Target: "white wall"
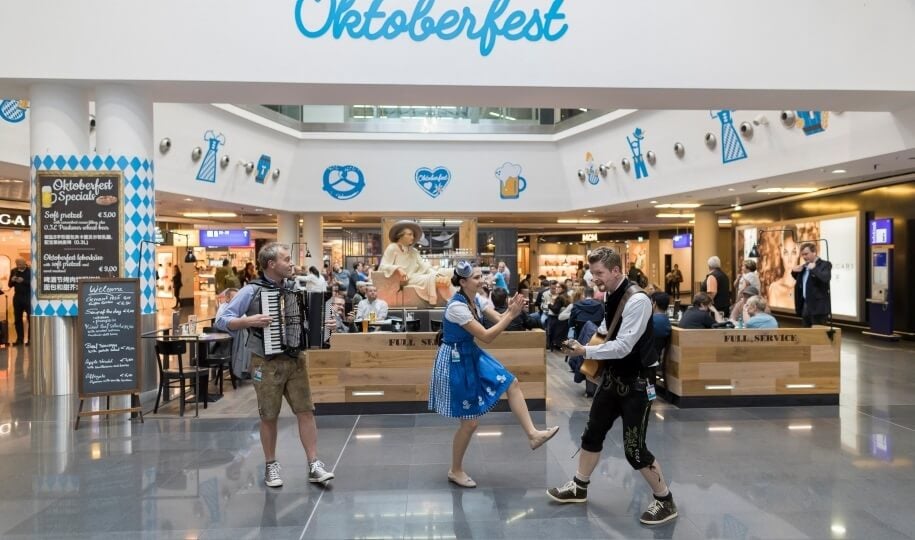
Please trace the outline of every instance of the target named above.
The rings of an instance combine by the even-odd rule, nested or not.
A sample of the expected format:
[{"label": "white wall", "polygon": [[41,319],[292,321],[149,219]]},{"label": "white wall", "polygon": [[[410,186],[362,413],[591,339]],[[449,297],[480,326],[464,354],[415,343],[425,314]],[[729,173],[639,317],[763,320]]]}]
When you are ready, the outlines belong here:
[{"label": "white wall", "polygon": [[[901,151],[915,147],[915,114],[909,110],[896,113],[855,113],[829,114],[827,130],[807,137],[799,127],[787,129],[780,122],[777,111],[736,111],[733,115],[735,127],[762,114],[768,118],[769,126],[755,126],[752,140],[742,139],[748,158],[726,164],[722,163],[721,123],[707,111],[638,111],[613,122],[559,142],[559,158],[573,208],[585,208],[651,200],[671,195],[768,178]],[[626,173],[621,166],[621,158],[633,159],[626,139],[637,127],[644,130],[643,155],[652,150],[658,155],[656,166],[648,165],[648,177],[636,181],[634,168]],[[617,166],[596,187],[579,180],[575,171],[586,166],[585,153],[590,151],[597,162],[613,161]],[[704,137],[708,131],[719,140],[714,150],[706,148]],[[673,150],[675,142],[684,143],[686,151],[682,158],[676,157]],[[857,174],[873,173],[870,169]]]},{"label": "white wall", "polygon": [[[22,80],[66,80],[160,81],[150,86],[157,101],[241,101],[246,94],[261,103],[293,103],[276,99],[297,97],[313,104],[342,104],[357,96],[404,102],[430,94],[467,98],[460,105],[548,104],[561,99],[566,105],[643,108],[680,108],[734,105],[749,98],[742,90],[761,90],[751,97],[773,108],[783,103],[802,108],[838,108],[837,102],[855,100],[861,110],[891,110],[915,98],[915,70],[903,68],[912,50],[915,13],[909,0],[806,0],[772,0],[761,2],[644,0],[639,2],[536,0],[508,2],[508,11],[495,21],[502,28],[511,11],[522,10],[525,20],[557,4],[564,17],[550,28],[557,34],[567,25],[565,33],[557,41],[511,41],[498,36],[488,57],[481,54],[479,40],[468,38],[466,30],[456,39],[445,41],[436,36],[417,43],[404,34],[392,40],[354,39],[348,35],[307,38],[296,28],[296,1],[161,0],[154,2],[32,0],[15,3],[15,17],[0,36],[0,50],[28,52],[6,56],[0,77],[0,94],[24,88]],[[469,8],[478,20],[485,20],[493,0],[429,1],[436,21],[448,9]],[[321,26],[331,2],[304,1],[304,14],[308,27]],[[389,15],[399,8],[411,15],[419,0],[386,0],[381,6]],[[370,0],[356,0],[355,9],[367,10]],[[169,82],[194,83],[180,87]]]},{"label": "white wall", "polygon": [[[569,206],[552,143],[513,142],[401,141],[375,140],[304,140],[256,125],[215,107],[191,105],[159,104],[155,108],[155,141],[168,136],[173,140],[172,151],[156,158],[156,183],[159,190],[254,206],[297,212],[355,211],[383,212],[533,212],[561,210]],[[226,169],[217,169],[217,182],[213,184],[194,180],[201,163],[191,161],[190,152],[194,145],[206,149],[203,135],[209,129],[224,133],[227,142],[219,151],[232,157],[232,164]],[[330,165],[355,165],[363,171],[367,185],[359,197],[345,201],[336,200],[323,191],[323,173]],[[496,170],[507,162],[521,165],[527,188],[516,200],[501,200]],[[423,193],[415,182],[415,171],[421,167],[433,168],[443,166],[451,171],[452,181],[438,198],[432,198]],[[268,178],[265,184],[259,185],[236,164],[240,159],[256,161],[262,153],[270,154],[273,167],[283,171],[278,182]]]},{"label": "white wall", "polygon": [[[156,187],[163,191],[259,207],[296,212],[354,211],[367,212],[549,212],[613,206],[623,209],[648,200],[739,183],[756,181],[915,148],[915,108],[895,113],[832,113],[825,132],[806,137],[800,128],[784,129],[774,111],[763,112],[771,124],[756,127],[753,139],[743,141],[749,158],[727,164],[721,162],[720,123],[705,111],[638,111],[611,122],[553,142],[544,137],[411,136],[403,139],[390,135],[302,134],[264,121],[265,127],[218,105],[156,104],[154,141],[170,136],[174,145],[167,155],[156,154]],[[203,133],[211,129],[225,134],[227,140],[219,155],[231,155],[232,165],[218,170],[216,184],[194,180],[201,162],[193,162],[189,156],[194,145],[206,149]],[[366,189],[356,199],[336,201],[322,190],[322,175],[329,165],[357,165],[366,175]],[[635,180],[633,171],[626,173],[620,166],[621,157],[630,157],[626,139],[637,126],[646,131],[643,152],[654,150],[659,156],[647,179]],[[28,120],[20,124],[0,123],[0,161],[28,166]],[[417,167],[447,166],[452,174],[451,183],[437,200],[424,195],[413,180]],[[529,186],[517,200],[501,200],[495,170],[506,162],[520,164]],[[281,179],[259,185],[237,165],[239,160],[256,161],[262,153],[272,156],[272,167],[281,169]],[[575,171],[586,166],[584,159],[589,150],[597,162],[613,160],[618,167],[595,186],[579,180]],[[719,146],[710,152],[702,141],[706,131],[719,137]],[[735,124],[757,117],[758,111],[736,111]],[[684,158],[676,158],[672,148],[676,141],[687,146]],[[907,167],[908,159],[896,162]]]}]

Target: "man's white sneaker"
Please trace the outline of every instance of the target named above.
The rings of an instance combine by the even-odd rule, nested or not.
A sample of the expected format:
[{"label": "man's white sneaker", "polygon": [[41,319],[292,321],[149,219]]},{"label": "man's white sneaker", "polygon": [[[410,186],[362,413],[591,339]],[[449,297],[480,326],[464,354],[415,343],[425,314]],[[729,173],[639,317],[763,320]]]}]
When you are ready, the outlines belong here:
[{"label": "man's white sneaker", "polygon": [[326,470],[324,463],[319,460],[316,460],[309,465],[309,482],[316,483],[326,483],[335,478],[334,473]]},{"label": "man's white sneaker", "polygon": [[269,487],[279,487],[283,485],[283,481],[279,474],[280,466],[277,461],[275,461],[266,464],[265,475],[265,484]]}]

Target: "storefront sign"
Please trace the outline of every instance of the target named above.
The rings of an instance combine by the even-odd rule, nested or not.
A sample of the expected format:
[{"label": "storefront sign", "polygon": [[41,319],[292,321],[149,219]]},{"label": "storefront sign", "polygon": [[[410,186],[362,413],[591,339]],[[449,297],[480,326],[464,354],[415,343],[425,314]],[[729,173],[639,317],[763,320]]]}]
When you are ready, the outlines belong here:
[{"label": "storefront sign", "polygon": [[26,211],[8,210],[0,210],[0,227],[5,228],[17,228],[28,229],[31,225],[31,217],[30,213]]},{"label": "storefront sign", "polygon": [[199,230],[200,246],[207,247],[246,247],[250,245],[250,231],[242,229],[240,230]]},{"label": "storefront sign", "polygon": [[414,42],[421,42],[433,37],[447,41],[461,37],[478,42],[481,56],[488,56],[493,50],[498,37],[510,41],[526,40],[532,42],[545,40],[552,42],[561,39],[568,30],[568,24],[561,22],[567,17],[561,10],[564,0],[553,0],[546,11],[543,5],[531,8],[529,0],[523,2],[524,9],[509,10],[511,0],[493,0],[486,12],[476,11],[470,6],[460,6],[434,13],[436,0],[417,0],[412,10],[393,9],[384,11],[384,0],[361,1],[355,0],[297,0],[295,6],[295,23],[301,34],[307,38],[316,39],[329,35],[338,40],[345,35],[353,39],[377,40],[382,39],[393,40],[405,35]]},{"label": "storefront sign", "polygon": [[584,233],[583,232],[581,241],[584,242],[597,242],[598,240],[598,234],[596,233]]},{"label": "storefront sign", "polygon": [[37,177],[39,194],[38,207],[38,272],[37,277],[39,298],[76,298],[78,280],[85,278],[116,277],[121,275],[123,264],[123,219],[122,173],[118,172],[79,172],[39,171]]}]

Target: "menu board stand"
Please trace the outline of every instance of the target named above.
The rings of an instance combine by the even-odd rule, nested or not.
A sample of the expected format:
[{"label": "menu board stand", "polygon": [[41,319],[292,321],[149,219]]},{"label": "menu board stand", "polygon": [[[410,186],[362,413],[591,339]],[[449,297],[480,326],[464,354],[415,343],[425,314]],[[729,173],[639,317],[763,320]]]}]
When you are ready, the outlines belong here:
[{"label": "menu board stand", "polygon": [[[140,404],[141,372],[139,365],[140,337],[140,310],[139,306],[140,286],[138,279],[114,278],[99,279],[83,279],[79,281],[77,297],[80,306],[77,323],[78,377],[78,388],[80,401],[73,430],[78,430],[81,417],[88,416],[133,413],[143,422],[142,408]],[[86,399],[106,396],[106,408],[95,411],[82,411]],[[131,395],[130,407],[111,409],[110,396]]]}]

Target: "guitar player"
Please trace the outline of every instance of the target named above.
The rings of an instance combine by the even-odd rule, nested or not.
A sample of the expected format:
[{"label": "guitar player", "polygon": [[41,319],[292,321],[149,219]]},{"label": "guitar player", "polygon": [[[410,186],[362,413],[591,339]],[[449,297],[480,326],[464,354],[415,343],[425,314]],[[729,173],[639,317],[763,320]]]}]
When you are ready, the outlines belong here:
[{"label": "guitar player", "polygon": [[547,493],[554,500],[561,503],[586,503],[590,476],[598,463],[605,438],[617,418],[622,417],[625,456],[630,465],[640,472],[653,491],[654,499],[639,520],[646,525],[659,525],[675,519],[678,514],[672,495],[663,477],[659,463],[648,449],[645,442],[651,402],[654,398],[654,370],[643,366],[651,365],[656,358],[652,342],[651,301],[645,292],[626,278],[620,255],[609,248],[601,247],[590,253],[589,262],[594,286],[606,293],[605,318],[598,332],[608,336],[607,341],[600,345],[583,346],[572,340],[564,345],[568,354],[604,361],[607,365],[590,410],[589,419],[582,437],[581,451],[577,471],[572,480],[562,486],[549,489]]}]

